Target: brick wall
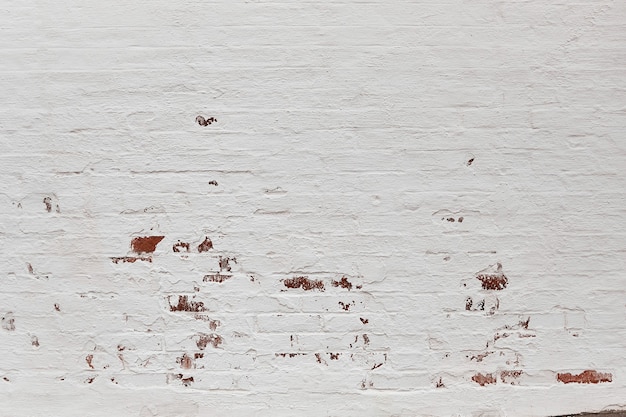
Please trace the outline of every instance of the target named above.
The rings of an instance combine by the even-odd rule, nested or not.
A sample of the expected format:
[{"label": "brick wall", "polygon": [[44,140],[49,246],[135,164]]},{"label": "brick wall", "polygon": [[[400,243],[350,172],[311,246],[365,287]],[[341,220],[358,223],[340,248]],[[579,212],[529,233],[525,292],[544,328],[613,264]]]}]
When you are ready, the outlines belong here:
[{"label": "brick wall", "polygon": [[541,416],[626,407],[625,200],[626,3],[613,0],[571,2],[458,0],[302,2],[276,1],[72,1],[56,2],[3,2],[0,44],[0,125],[1,295],[0,416]]}]

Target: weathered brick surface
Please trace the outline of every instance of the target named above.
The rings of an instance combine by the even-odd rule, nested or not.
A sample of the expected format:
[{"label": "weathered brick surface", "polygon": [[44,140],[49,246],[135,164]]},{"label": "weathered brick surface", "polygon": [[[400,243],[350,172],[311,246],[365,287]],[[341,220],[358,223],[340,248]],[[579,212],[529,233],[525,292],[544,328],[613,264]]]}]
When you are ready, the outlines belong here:
[{"label": "weathered brick surface", "polygon": [[382,2],[190,1],[3,2],[0,30],[0,142],[0,278],[0,416],[24,416],[543,416],[626,408],[626,229],[626,66],[626,4],[612,0],[571,2],[426,0]]}]

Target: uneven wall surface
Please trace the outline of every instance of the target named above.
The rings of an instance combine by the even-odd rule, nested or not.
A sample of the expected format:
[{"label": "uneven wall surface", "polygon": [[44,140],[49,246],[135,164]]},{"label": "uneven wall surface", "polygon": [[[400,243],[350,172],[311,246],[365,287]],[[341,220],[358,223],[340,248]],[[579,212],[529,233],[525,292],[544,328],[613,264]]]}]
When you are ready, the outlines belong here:
[{"label": "uneven wall surface", "polygon": [[0,138],[0,280],[0,416],[540,416],[626,408],[626,113],[626,3],[617,0],[504,2],[456,0],[303,2],[289,1],[76,1],[3,1],[0,13]]}]

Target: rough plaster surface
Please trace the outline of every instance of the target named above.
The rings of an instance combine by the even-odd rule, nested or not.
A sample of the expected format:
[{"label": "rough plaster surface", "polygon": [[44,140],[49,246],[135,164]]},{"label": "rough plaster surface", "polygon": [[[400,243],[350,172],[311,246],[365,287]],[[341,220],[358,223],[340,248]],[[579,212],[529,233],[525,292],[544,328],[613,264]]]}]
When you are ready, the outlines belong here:
[{"label": "rough plaster surface", "polygon": [[75,1],[2,1],[0,48],[1,133],[0,176],[1,244],[0,416],[542,416],[626,408],[626,206],[626,65],[626,4],[622,1],[302,1]]}]

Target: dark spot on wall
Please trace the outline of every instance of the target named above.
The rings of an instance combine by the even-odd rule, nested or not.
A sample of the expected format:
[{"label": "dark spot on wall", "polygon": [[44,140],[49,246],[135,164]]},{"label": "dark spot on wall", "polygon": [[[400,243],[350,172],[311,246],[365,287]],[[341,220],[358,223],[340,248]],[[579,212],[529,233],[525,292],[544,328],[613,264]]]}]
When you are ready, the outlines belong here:
[{"label": "dark spot on wall", "polygon": [[364,340],[365,345],[368,345],[370,342],[370,340],[367,334],[363,334],[362,336]]},{"label": "dark spot on wall", "polygon": [[120,352],[124,351],[126,348],[126,346],[119,344],[117,346],[117,350]]},{"label": "dark spot on wall", "polygon": [[490,384],[495,384],[496,382],[496,377],[492,374],[491,373],[485,374],[478,373],[473,376],[472,375],[472,380],[481,386],[484,386]]},{"label": "dark spot on wall", "polygon": [[203,253],[201,252],[206,252],[213,248],[213,246],[212,242],[209,237],[205,237],[205,240],[201,243],[198,246],[198,252]]},{"label": "dark spot on wall", "polygon": [[203,281],[206,282],[213,282],[222,283],[227,280],[233,277],[231,276],[233,275],[229,275],[217,273],[215,274],[208,274],[203,277]]},{"label": "dark spot on wall", "polygon": [[501,371],[500,375],[502,382],[511,384],[512,385],[517,385],[518,383],[517,379],[523,374],[523,370],[504,370],[506,371]]},{"label": "dark spot on wall", "polygon": [[360,318],[360,320],[362,323],[363,324],[368,324],[369,322],[369,320],[364,318]]},{"label": "dark spot on wall", "polygon": [[60,309],[60,307],[58,303],[57,303],[54,304],[54,309],[58,312],[62,311]]},{"label": "dark spot on wall", "polygon": [[46,210],[49,214],[53,209],[58,213],[60,213],[60,208],[58,204],[54,204],[52,198],[48,196],[43,199],[43,204],[44,202]]},{"label": "dark spot on wall", "polygon": [[2,319],[2,328],[8,331],[14,331],[16,327],[15,326],[15,320],[12,312],[7,312],[3,318]]},{"label": "dark spot on wall", "polygon": [[3,380],[7,382],[11,381],[8,379],[10,378],[5,377],[3,377]]},{"label": "dark spot on wall", "polygon": [[27,263],[27,269],[30,274],[34,274],[34,270],[31,264],[29,263]]},{"label": "dark spot on wall", "polygon": [[465,218],[461,216],[461,217],[458,218],[458,222],[461,223],[462,223],[464,219]]},{"label": "dark spot on wall", "polygon": [[351,284],[345,276],[338,281],[334,280],[332,281],[332,285],[335,287],[341,287],[350,290],[352,289],[352,282]]},{"label": "dark spot on wall", "polygon": [[477,362],[482,362],[488,355],[495,353],[492,351],[489,351],[475,355],[473,355],[470,357],[470,361],[474,360]]},{"label": "dark spot on wall", "polygon": [[288,356],[290,358],[292,358],[298,356],[304,356],[308,354],[304,353],[275,353],[275,356],[278,357],[282,357],[284,358]]},{"label": "dark spot on wall", "polygon": [[194,363],[192,358],[190,357],[185,353],[182,357],[177,358],[176,361],[183,369],[190,369],[194,367]]},{"label": "dark spot on wall", "polygon": [[470,158],[467,162],[467,166],[471,166],[474,161],[475,158]]},{"label": "dark spot on wall", "polygon": [[111,382],[115,384],[118,384],[118,382],[116,381],[114,377],[113,377],[109,379],[112,381]]},{"label": "dark spot on wall", "polygon": [[31,345],[34,347],[38,348],[40,345],[39,341],[37,337],[38,336],[32,336],[31,339]]},{"label": "dark spot on wall", "polygon": [[344,303],[340,301],[338,303],[344,311],[349,311],[350,307],[354,305],[354,302],[350,303]]},{"label": "dark spot on wall", "polygon": [[477,310],[484,311],[485,301],[484,299],[480,301],[477,305]]},{"label": "dark spot on wall", "polygon": [[569,373],[557,373],[557,380],[563,383],[567,384],[571,383],[588,384],[592,383],[593,384],[608,382],[612,382],[612,373],[600,373],[594,370],[586,370],[581,373],[576,375]]},{"label": "dark spot on wall", "polygon": [[183,248],[186,252],[189,252],[190,248],[190,247],[189,243],[183,242],[182,242],[179,240],[178,242],[174,244],[172,248],[173,250],[173,252],[182,252]]},{"label": "dark spot on wall", "polygon": [[204,353],[195,353],[194,355],[194,359],[204,358],[202,357],[204,357]]},{"label": "dark spot on wall", "polygon": [[207,183],[210,185],[218,186],[218,182],[214,180],[212,180]]},{"label": "dark spot on wall", "polygon": [[92,363],[93,359],[93,355],[92,354],[88,354],[85,359],[88,365],[91,369],[95,369]]},{"label": "dark spot on wall", "polygon": [[196,118],[196,122],[201,126],[207,126],[212,124],[213,123],[217,122],[217,119],[213,117],[210,117],[207,119],[200,115],[199,114]]},{"label": "dark spot on wall", "polygon": [[117,264],[122,263],[134,263],[138,261],[150,262],[151,264],[152,260],[152,257],[148,256],[149,257],[113,257],[111,258],[113,263]]},{"label": "dark spot on wall", "polygon": [[472,305],[473,305],[473,301],[471,297],[467,297],[466,299],[465,306],[465,310],[470,311],[471,311]]},{"label": "dark spot on wall", "polygon": [[308,291],[316,289],[320,291],[324,291],[325,287],[322,280],[312,280],[304,276],[296,277],[289,279],[285,279],[283,283],[285,287],[294,289],[297,288],[301,288],[306,291]]},{"label": "dark spot on wall", "polygon": [[193,377],[189,377],[187,378],[181,378],[181,381],[183,385],[187,387],[191,385],[194,381],[194,379]]},{"label": "dark spot on wall", "polygon": [[519,324],[520,327],[524,329],[528,329],[530,318],[529,316],[528,319],[524,321],[520,321]]},{"label": "dark spot on wall", "polygon": [[436,383],[436,385],[435,383],[436,388],[445,388],[445,386],[442,381],[442,380],[441,376]]},{"label": "dark spot on wall", "polygon": [[356,289],[362,289],[363,286],[361,285],[356,285]]},{"label": "dark spot on wall", "polygon": [[88,384],[91,384],[95,379],[95,377],[89,377],[91,378],[87,378],[84,382]]},{"label": "dark spot on wall", "polygon": [[236,258],[224,257],[220,256],[219,259],[219,263],[220,271],[225,271],[230,272],[231,270],[230,261],[237,263],[237,262]]},{"label": "dark spot on wall", "polygon": [[169,300],[170,296],[168,296],[168,302],[170,305],[170,311],[174,312],[177,311],[200,312],[205,311],[204,303],[202,302],[189,301],[189,297],[185,295],[186,296],[178,296],[178,304],[173,306]]},{"label": "dark spot on wall", "polygon": [[451,217],[448,217],[446,220],[449,222],[455,222],[455,219]]},{"label": "dark spot on wall", "polygon": [[201,350],[204,350],[208,345],[212,345],[214,348],[218,348],[223,342],[223,338],[216,334],[210,334],[198,333],[198,339],[196,342],[197,347]]},{"label": "dark spot on wall", "polygon": [[380,364],[376,364],[370,369],[372,370],[376,369],[382,366],[384,364],[382,363],[378,363]]},{"label": "dark spot on wall", "polygon": [[331,361],[332,360],[338,360],[340,355],[342,354],[340,353],[329,353]]},{"label": "dark spot on wall", "polygon": [[142,237],[137,237],[132,239],[131,243],[131,247],[134,252],[139,253],[152,253],[156,250],[156,246],[164,239],[164,236],[146,236]]}]

